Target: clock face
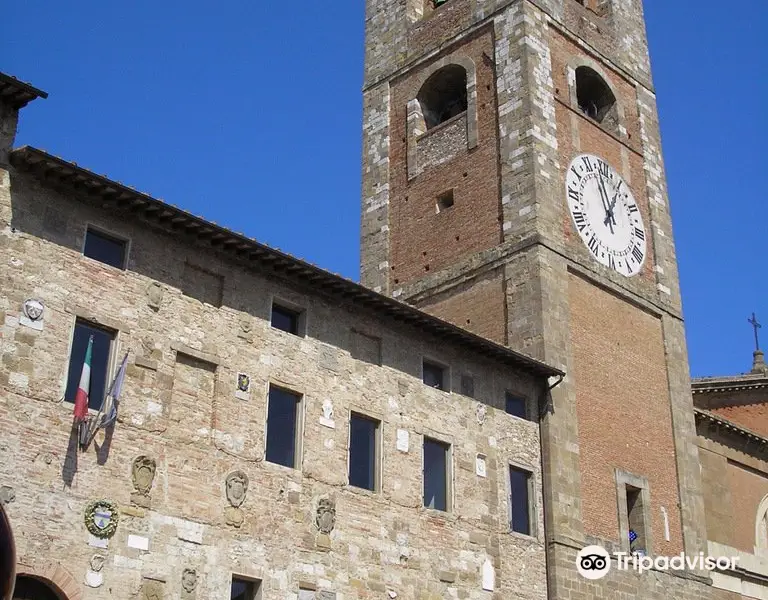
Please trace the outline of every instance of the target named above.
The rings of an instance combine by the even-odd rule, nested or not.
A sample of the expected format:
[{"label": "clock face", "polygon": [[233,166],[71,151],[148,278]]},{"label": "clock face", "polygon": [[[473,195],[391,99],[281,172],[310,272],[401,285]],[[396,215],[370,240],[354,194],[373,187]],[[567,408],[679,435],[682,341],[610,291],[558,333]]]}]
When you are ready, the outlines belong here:
[{"label": "clock face", "polygon": [[595,259],[604,265],[626,276],[633,276],[640,272],[647,254],[646,235],[640,211],[629,187],[615,170],[605,160],[590,154],[582,154],[574,158],[569,167],[566,179],[567,192],[566,199],[573,222],[583,241]]}]

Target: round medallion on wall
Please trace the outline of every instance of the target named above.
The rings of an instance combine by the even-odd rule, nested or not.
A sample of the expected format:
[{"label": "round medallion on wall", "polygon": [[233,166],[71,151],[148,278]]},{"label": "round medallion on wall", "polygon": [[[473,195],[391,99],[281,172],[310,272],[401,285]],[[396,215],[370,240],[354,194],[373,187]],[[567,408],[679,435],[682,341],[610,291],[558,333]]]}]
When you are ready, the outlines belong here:
[{"label": "round medallion on wall", "polygon": [[582,240],[593,257],[602,264],[627,277],[634,276],[640,272],[644,264],[647,252],[646,234],[641,214],[631,190],[624,180],[608,162],[597,156],[589,154],[580,154],[573,159],[568,169],[566,180],[566,201],[574,224]]},{"label": "round medallion on wall", "polygon": [[117,529],[119,514],[116,504],[107,500],[96,500],[88,504],[84,513],[86,527],[91,534],[98,538],[104,539],[111,538]]}]

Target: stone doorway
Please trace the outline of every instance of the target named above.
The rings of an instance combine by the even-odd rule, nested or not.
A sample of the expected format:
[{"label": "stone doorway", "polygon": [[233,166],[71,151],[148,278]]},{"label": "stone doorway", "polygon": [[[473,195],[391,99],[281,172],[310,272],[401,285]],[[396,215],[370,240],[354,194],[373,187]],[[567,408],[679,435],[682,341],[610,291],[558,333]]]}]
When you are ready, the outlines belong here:
[{"label": "stone doorway", "polygon": [[20,576],[16,578],[16,583],[14,591],[13,600],[68,600],[63,594],[55,590],[54,585],[42,580],[25,576]]}]

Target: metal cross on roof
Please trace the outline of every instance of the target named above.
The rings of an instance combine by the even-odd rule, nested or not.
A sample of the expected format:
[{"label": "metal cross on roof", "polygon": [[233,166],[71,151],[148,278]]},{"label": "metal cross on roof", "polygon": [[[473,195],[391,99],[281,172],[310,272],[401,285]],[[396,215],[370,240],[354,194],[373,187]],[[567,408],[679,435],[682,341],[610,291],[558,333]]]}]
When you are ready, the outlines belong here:
[{"label": "metal cross on roof", "polygon": [[754,331],[756,351],[760,350],[759,348],[758,329],[763,326],[757,321],[754,311],[751,318],[747,320],[753,327]]}]

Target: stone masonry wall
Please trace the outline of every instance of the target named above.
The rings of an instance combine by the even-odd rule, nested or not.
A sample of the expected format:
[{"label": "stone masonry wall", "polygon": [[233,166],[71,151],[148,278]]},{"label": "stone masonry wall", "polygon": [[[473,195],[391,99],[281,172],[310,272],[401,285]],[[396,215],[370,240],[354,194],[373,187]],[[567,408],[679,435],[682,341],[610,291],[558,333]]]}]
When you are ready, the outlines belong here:
[{"label": "stone masonry wall", "polygon": [[[198,571],[197,598],[227,598],[231,573],[263,580],[263,599],[296,598],[301,585],[342,598],[379,598],[390,589],[401,598],[488,598],[481,585],[483,564],[488,560],[495,570],[495,593],[503,598],[525,588],[527,598],[546,598],[538,424],[511,417],[503,411],[504,391],[510,390],[537,401],[541,389],[536,381],[419,333],[262,276],[133,221],[45,188],[26,175],[0,171],[0,232],[3,327],[0,369],[0,485],[12,488],[16,499],[7,506],[24,572],[44,573],[57,564],[68,573],[82,599],[130,598],[159,589],[165,598],[179,598],[183,568]],[[129,351],[129,365],[116,427],[100,434],[86,453],[74,452],[71,435],[72,405],[62,401],[72,328],[76,315],[117,330],[117,359]],[[264,461],[267,389],[270,382],[303,394],[301,469],[290,469]],[[381,420],[382,491],[370,494],[347,485],[348,418],[352,409]],[[422,440],[425,435],[452,443],[453,511],[444,513],[422,508]],[[535,536],[508,533],[508,464],[530,468],[534,483]],[[132,240],[126,272],[80,255],[86,222]],[[92,548],[82,517],[87,501],[108,497],[120,506],[120,524],[107,549]],[[474,376],[475,399],[429,388],[420,383],[423,354],[450,366],[454,390],[464,373]],[[220,308],[183,294],[181,290],[185,263],[224,276]],[[272,297],[306,308],[307,337],[298,337],[269,327]],[[140,454],[152,457],[158,466],[148,508],[132,505],[131,463]],[[250,478],[240,529],[226,524],[225,476],[238,468]],[[380,339],[383,367],[351,357],[350,328]],[[335,498],[336,523],[329,537],[318,534],[314,511],[322,494]],[[22,302],[32,296],[46,304],[41,332],[19,322]],[[82,584],[94,553],[105,557],[102,586],[91,588]],[[252,382],[249,398],[235,398],[235,373],[248,372]],[[485,476],[477,475],[477,454],[485,456]]]}]

